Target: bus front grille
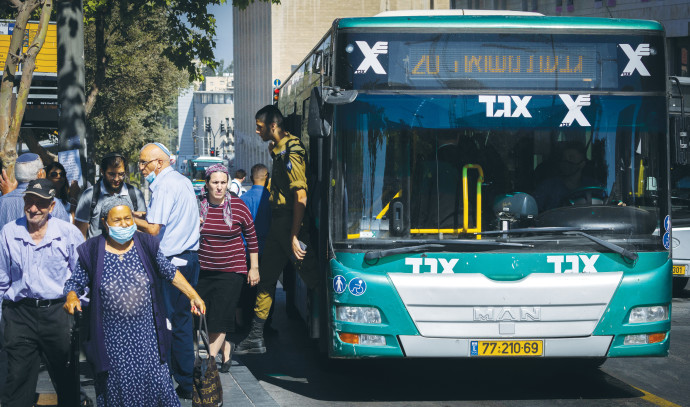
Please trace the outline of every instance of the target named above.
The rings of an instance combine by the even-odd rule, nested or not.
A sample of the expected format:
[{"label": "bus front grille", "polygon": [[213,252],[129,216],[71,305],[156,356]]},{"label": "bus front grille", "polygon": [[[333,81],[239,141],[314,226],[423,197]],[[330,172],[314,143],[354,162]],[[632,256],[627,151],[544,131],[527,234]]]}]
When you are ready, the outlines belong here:
[{"label": "bus front grille", "polygon": [[408,312],[422,336],[454,338],[535,338],[578,337],[591,335],[610,301],[623,276],[621,271],[600,273],[556,274],[534,273],[518,281],[494,281],[481,274],[423,274],[389,273],[390,277]]}]

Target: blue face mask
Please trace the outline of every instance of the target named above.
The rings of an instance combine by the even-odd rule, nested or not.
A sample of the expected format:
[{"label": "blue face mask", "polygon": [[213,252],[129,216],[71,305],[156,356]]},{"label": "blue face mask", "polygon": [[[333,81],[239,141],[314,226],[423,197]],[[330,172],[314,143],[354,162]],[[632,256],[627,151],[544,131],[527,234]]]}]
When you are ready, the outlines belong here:
[{"label": "blue face mask", "polygon": [[156,176],[155,172],[153,171],[152,170],[145,178],[145,180],[150,184],[155,180]]},{"label": "blue face mask", "polygon": [[109,236],[114,240],[120,244],[123,244],[131,240],[137,228],[135,223],[131,227],[123,227],[109,226]]}]

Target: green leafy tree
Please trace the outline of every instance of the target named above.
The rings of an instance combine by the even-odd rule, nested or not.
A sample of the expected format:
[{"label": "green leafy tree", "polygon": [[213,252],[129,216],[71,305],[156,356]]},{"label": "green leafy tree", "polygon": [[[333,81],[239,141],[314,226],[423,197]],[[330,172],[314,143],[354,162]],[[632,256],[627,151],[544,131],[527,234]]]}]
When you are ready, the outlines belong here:
[{"label": "green leafy tree", "polygon": [[[204,66],[216,67],[213,54],[216,19],[206,10],[209,5],[225,4],[227,0],[84,0],[85,31],[90,30],[93,40],[86,39],[87,76],[87,88],[86,113],[97,137],[86,142],[98,151],[108,148],[105,139],[112,138],[115,145],[128,148],[128,139],[121,145],[116,141],[117,135],[130,131],[139,136],[146,134],[148,138],[166,137],[156,125],[162,114],[158,101],[142,105],[138,114],[117,110],[122,116],[119,123],[113,123],[96,113],[107,107],[115,109],[118,103],[126,103],[135,99],[113,99],[129,95],[169,91],[170,101],[180,86],[178,75],[181,69],[193,80],[201,77],[198,61]],[[0,5],[0,15],[15,19],[14,32],[7,55],[0,88],[0,158],[10,177],[14,178],[14,164],[17,156],[15,148],[19,136],[29,90],[35,65],[35,59],[43,44],[55,0],[8,0]],[[168,80],[172,77],[148,71],[144,66],[131,63],[140,53],[151,52],[151,66],[159,67],[166,59],[177,70],[165,70],[174,77],[168,87],[158,84],[149,88],[142,87],[144,83],[151,85],[156,80]],[[145,33],[151,25],[161,29],[152,37],[159,43],[156,50],[143,46],[146,41],[140,39],[130,42],[141,46],[130,46],[131,55],[124,55],[111,48],[129,42],[124,33]],[[39,19],[39,29],[26,51],[21,48],[29,18]],[[126,82],[132,89],[129,93],[119,87],[110,92],[101,105],[97,107],[99,96],[109,86],[124,86],[114,78],[129,78]],[[20,63],[22,68],[21,82],[17,90],[16,109],[12,110],[12,90]],[[32,150],[41,149],[30,131],[22,135]],[[232,0],[233,6],[244,9],[255,0]],[[143,17],[155,15],[154,21],[147,20],[148,26],[135,28]],[[260,0],[279,4],[281,0]],[[166,99],[162,95],[153,98]]]}]

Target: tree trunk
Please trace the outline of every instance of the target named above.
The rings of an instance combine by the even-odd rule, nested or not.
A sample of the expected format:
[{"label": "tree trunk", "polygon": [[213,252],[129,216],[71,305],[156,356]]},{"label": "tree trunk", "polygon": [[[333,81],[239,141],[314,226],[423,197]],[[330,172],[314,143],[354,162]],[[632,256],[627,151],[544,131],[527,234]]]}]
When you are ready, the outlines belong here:
[{"label": "tree trunk", "polygon": [[[16,146],[25,110],[34,69],[36,57],[45,42],[48,29],[50,16],[53,6],[53,0],[27,0],[20,6],[11,41],[11,51],[8,55],[7,62],[0,91],[0,140],[1,146],[0,157],[10,179],[14,181],[14,167],[17,157]],[[26,24],[31,14],[42,3],[43,8],[40,15],[38,31],[28,48],[26,54],[21,55],[23,41],[26,29]],[[17,66],[20,61],[22,65],[22,76],[18,87],[14,113],[11,113],[11,100]],[[20,45],[14,48],[15,37]],[[12,55],[16,50],[16,54]]]},{"label": "tree trunk", "polygon": [[22,129],[20,133],[20,137],[27,146],[30,151],[35,153],[39,155],[44,165],[47,165],[53,162],[57,161],[58,156],[50,152],[40,145],[35,136],[33,130],[29,129]]},{"label": "tree trunk", "polygon": [[2,80],[0,87],[0,159],[2,159],[3,167],[9,170],[11,164],[11,178],[15,176],[13,170],[16,157],[15,145],[7,142],[7,138],[11,123],[12,115],[12,98],[17,68],[22,59],[22,47],[27,23],[32,13],[40,4],[40,0],[28,0],[21,2],[11,1],[18,9],[18,13],[5,64]]},{"label": "tree trunk", "polygon": [[112,12],[112,3],[109,2],[98,8],[95,17],[95,40],[96,62],[94,80],[86,100],[85,107],[85,115],[88,117],[96,103],[99,92],[102,87],[106,77],[106,71],[108,60],[106,49],[107,47],[107,41],[105,37],[106,19],[108,15]]}]

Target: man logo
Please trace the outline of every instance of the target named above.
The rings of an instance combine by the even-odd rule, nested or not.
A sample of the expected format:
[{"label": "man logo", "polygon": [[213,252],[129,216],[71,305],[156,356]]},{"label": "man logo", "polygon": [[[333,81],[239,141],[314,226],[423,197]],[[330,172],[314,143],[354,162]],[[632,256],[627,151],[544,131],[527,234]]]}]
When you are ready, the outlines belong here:
[{"label": "man logo", "polygon": [[378,55],[388,53],[388,42],[376,42],[371,49],[365,41],[356,41],[356,43],[364,55],[364,60],[355,71],[355,74],[365,74],[371,67],[376,74],[386,74],[386,72],[378,59]]},{"label": "man logo", "polygon": [[619,45],[629,59],[628,63],[620,76],[631,76],[634,71],[637,70],[641,76],[650,76],[650,74],[642,62],[641,57],[651,55],[650,44],[639,44],[635,50],[628,44],[619,44]]},{"label": "man logo", "polygon": [[[528,118],[532,117],[527,108],[527,105],[531,99],[531,96],[526,96],[523,98],[516,96],[503,96],[479,95],[479,103],[486,103],[486,117],[511,117],[516,118],[522,116]],[[494,110],[494,104],[498,100],[498,104],[503,104],[503,109],[498,109]],[[512,105],[511,100],[515,103],[516,107],[514,111],[511,112]]]},{"label": "man logo", "polygon": [[530,307],[474,307],[473,312],[473,320],[487,322],[491,321],[495,322],[508,321],[541,321],[541,308],[537,306],[532,306]]},{"label": "man logo", "polygon": [[586,127],[591,126],[590,124],[580,109],[584,106],[590,106],[591,103],[589,94],[585,95],[578,95],[575,102],[569,94],[559,94],[559,96],[569,110],[569,111],[561,123],[560,127],[570,127],[574,120],[581,126]]}]

